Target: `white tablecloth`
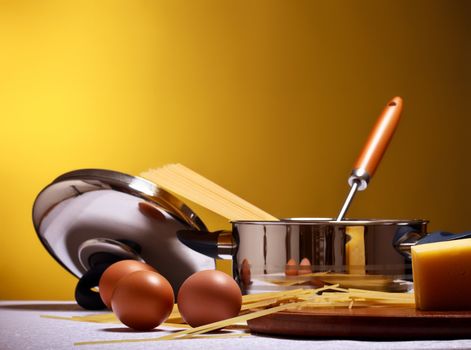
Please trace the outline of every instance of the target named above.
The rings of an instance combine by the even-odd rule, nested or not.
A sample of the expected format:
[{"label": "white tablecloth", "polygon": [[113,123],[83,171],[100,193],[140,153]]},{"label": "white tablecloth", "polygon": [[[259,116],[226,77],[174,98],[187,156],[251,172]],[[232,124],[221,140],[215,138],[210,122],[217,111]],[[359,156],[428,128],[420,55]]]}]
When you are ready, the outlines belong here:
[{"label": "white tablecloth", "polygon": [[120,349],[197,349],[252,350],[259,349],[274,350],[343,349],[347,350],[362,349],[471,349],[471,339],[467,339],[440,341],[383,341],[331,340],[305,340],[258,336],[252,335],[240,338],[216,339],[195,339],[152,342],[90,345],[74,346],[75,342],[95,340],[140,338],[160,337],[168,332],[157,329],[151,332],[135,332],[119,324],[89,323],[55,319],[41,318],[40,315],[70,316],[79,315],[95,314],[96,312],[84,311],[72,302],[38,301],[0,301],[0,350],[12,349],[16,350],[39,349],[75,349],[79,350]]}]

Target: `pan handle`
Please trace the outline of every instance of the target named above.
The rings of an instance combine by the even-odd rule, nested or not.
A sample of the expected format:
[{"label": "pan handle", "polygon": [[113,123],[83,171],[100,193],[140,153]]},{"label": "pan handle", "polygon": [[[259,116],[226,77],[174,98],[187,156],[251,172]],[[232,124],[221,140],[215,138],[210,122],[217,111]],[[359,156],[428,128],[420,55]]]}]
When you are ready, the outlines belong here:
[{"label": "pan handle", "polygon": [[100,278],[103,273],[110,265],[109,263],[103,263],[92,267],[80,278],[76,286],[75,291],[75,298],[78,305],[85,309],[90,310],[97,310],[106,309],[106,306],[102,300],[98,292],[93,290],[92,288],[97,287],[99,283]]},{"label": "pan handle", "polygon": [[471,231],[461,233],[457,234],[448,232],[437,232],[431,233],[427,235],[418,241],[417,244],[423,244],[448,241],[470,238],[471,238]]},{"label": "pan handle", "polygon": [[402,98],[397,96],[390,100],[382,112],[372,130],[362,150],[353,167],[352,173],[348,180],[351,187],[355,181],[358,183],[358,191],[362,191],[367,188],[368,183],[373,176],[393,136],[399,122],[403,108],[403,102]]},{"label": "pan handle", "polygon": [[193,230],[178,230],[177,235],[178,239],[184,244],[190,248],[200,253],[213,258],[229,260],[236,254],[238,245],[231,231],[227,231],[223,230],[214,232],[209,232]]},{"label": "pan handle", "polygon": [[411,247],[416,245],[432,243],[471,238],[471,231],[469,231],[457,234],[448,232],[439,231],[428,234],[424,236],[420,235],[414,228],[407,226],[401,231],[397,233],[399,234],[395,238],[393,244],[397,251],[407,258],[411,260]]}]

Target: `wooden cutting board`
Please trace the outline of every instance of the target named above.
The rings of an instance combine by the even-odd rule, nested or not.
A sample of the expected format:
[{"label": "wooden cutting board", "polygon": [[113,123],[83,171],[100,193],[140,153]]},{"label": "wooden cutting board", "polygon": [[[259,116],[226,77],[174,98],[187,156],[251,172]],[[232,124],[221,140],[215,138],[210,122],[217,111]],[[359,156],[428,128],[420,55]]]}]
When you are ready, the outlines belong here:
[{"label": "wooden cutting board", "polygon": [[400,340],[407,339],[448,339],[471,338],[471,311],[422,311],[407,307],[370,307],[349,309],[341,308],[322,309],[306,312],[281,312],[248,321],[248,325],[252,333],[257,333],[282,336],[320,338],[331,338]]}]

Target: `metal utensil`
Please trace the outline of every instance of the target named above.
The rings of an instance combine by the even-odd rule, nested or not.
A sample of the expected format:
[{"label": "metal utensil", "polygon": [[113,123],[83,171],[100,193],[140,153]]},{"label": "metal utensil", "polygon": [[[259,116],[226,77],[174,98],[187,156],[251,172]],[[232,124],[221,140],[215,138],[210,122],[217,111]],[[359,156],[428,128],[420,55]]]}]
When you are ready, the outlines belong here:
[{"label": "metal utensil", "polygon": [[342,221],[357,191],[362,191],[366,189],[392,137],[399,121],[403,107],[403,101],[401,97],[393,97],[387,104],[380,115],[367,140],[367,141],[354,165],[353,169],[348,181],[351,188],[341,209],[336,221]]}]

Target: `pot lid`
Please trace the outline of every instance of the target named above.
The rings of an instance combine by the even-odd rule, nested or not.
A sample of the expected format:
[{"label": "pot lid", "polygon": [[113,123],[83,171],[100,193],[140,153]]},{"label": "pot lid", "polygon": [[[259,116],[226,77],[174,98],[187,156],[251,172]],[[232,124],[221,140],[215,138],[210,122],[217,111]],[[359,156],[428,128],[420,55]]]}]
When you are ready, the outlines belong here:
[{"label": "pot lid", "polygon": [[207,230],[200,218],[188,207],[173,195],[148,180],[114,171],[98,169],[84,169],[65,173],[57,178],[40,192],[33,205],[33,223],[38,237],[47,250],[63,267],[79,278],[99,259],[109,253],[119,259],[134,259],[144,261],[153,266],[168,279],[174,287],[178,287],[186,277],[199,270],[216,268],[214,260],[188,248],[177,239],[176,232],[183,229]]}]

